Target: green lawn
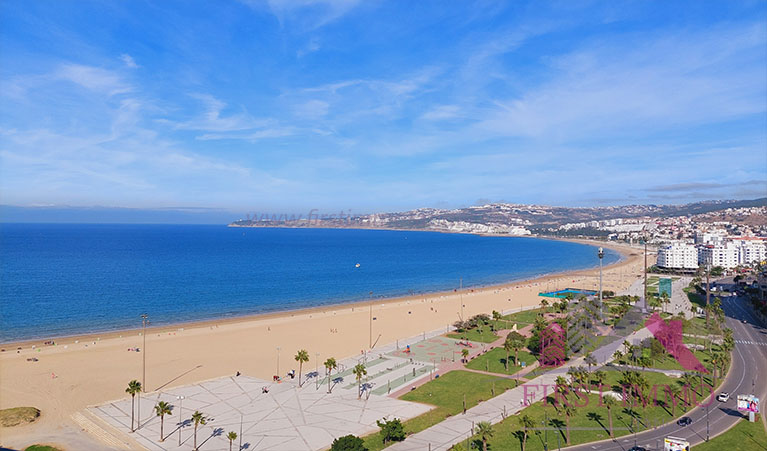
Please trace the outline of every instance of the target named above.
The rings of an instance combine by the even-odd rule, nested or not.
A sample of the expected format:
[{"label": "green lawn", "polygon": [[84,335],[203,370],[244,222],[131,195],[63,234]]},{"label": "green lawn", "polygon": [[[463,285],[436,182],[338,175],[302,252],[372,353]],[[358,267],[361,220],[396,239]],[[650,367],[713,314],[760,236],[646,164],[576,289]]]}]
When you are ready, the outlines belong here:
[{"label": "green lawn", "polygon": [[[504,363],[506,359],[506,351],[502,348],[496,348],[484,354],[479,355],[468,363],[466,367],[470,369],[485,371],[507,375],[513,374],[522,368],[514,362],[515,354],[512,350],[510,356],[510,360],[508,370],[504,368]],[[520,362],[524,362],[527,366],[536,361],[535,356],[524,350],[519,350],[519,356]]]},{"label": "green lawn", "polygon": [[702,443],[691,448],[697,451],[715,451],[728,450],[751,451],[763,451],[767,450],[767,433],[760,418],[754,423],[750,423],[745,419],[741,419],[732,429],[706,443]]},{"label": "green lawn", "polygon": [[[491,398],[494,384],[496,396],[511,388],[515,385],[513,380],[464,371],[451,371],[400,397],[400,399],[428,404],[437,407],[428,412],[403,423],[407,434],[412,434],[421,431],[442,421],[450,416],[462,413],[463,409],[463,400],[465,395],[467,409],[475,406],[480,402]],[[366,447],[371,451],[377,451],[384,448],[380,434],[376,433],[363,437]]]},{"label": "green lawn", "polygon": [[462,332],[455,332],[447,334],[447,337],[462,340],[468,340],[476,342],[489,343],[493,342],[501,338],[491,330],[490,326],[483,326],[482,331],[476,328],[466,330]]},{"label": "green lawn", "polygon": [[52,447],[53,446],[43,445],[32,445],[28,447],[23,451],[62,451],[58,448]]},{"label": "green lawn", "polygon": [[14,407],[0,410],[0,427],[10,427],[33,422],[39,418],[40,414],[40,410],[33,407]]},{"label": "green lawn", "polygon": [[[548,396],[549,403],[544,410],[543,402],[538,402],[523,410],[520,414],[512,416],[494,426],[495,435],[489,442],[489,450],[521,450],[521,443],[519,418],[525,414],[530,416],[541,429],[548,418],[547,430],[529,431],[526,451],[543,451],[544,441],[548,440],[548,449],[557,449],[558,446],[565,447],[566,427],[566,417],[560,414],[553,404],[554,396]],[[571,445],[585,443],[609,438],[608,432],[609,428],[608,410],[600,405],[599,394],[585,395],[576,402],[583,407],[576,407],[575,415],[570,418],[570,430]],[[663,407],[647,405],[646,411],[637,406],[633,411],[619,404],[612,410],[613,430],[616,437],[632,433],[632,415],[635,419],[633,424],[637,431],[643,431],[656,424],[665,423],[673,418]],[[587,404],[583,397],[589,398]]]}]

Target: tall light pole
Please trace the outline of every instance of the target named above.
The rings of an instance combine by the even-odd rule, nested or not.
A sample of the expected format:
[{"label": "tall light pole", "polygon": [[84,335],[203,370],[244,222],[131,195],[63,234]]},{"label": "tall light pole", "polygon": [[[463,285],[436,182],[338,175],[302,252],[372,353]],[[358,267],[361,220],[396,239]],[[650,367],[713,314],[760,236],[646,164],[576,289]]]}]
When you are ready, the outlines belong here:
[{"label": "tall light pole", "polygon": [[369,319],[369,349],[372,349],[372,323],[373,319],[372,312],[372,308],[373,304],[372,297],[373,292],[371,290],[369,293],[370,300]]},{"label": "tall light pole", "polygon": [[281,348],[279,346],[276,348],[277,352],[277,374],[276,372],[277,377],[280,377],[279,362],[280,364],[280,352]]},{"label": "tall light pole", "polygon": [[142,321],[142,328],[143,348],[142,357],[143,361],[142,366],[142,390],[146,393],[146,384],[145,380],[146,372],[146,327],[148,323],[148,316],[146,313],[141,315]]},{"label": "tall light pole", "polygon": [[462,278],[460,278],[459,281],[459,290],[460,310],[460,317],[461,321],[464,321],[463,310],[462,291]]},{"label": "tall light pole", "polygon": [[709,406],[707,404],[706,407],[706,428],[707,426],[706,435],[706,441],[707,443],[710,439],[709,424],[709,413],[708,415],[709,410]]},{"label": "tall light pole", "polygon": [[179,426],[178,445],[180,448],[181,444],[181,430],[184,424],[182,405],[183,399],[186,398],[182,395],[177,396],[177,398],[179,402]]},{"label": "tall light pole", "polygon": [[315,377],[317,382],[316,384],[316,388],[318,391],[320,381],[318,369],[319,361],[319,353],[316,353],[316,368],[315,373],[316,373]]},{"label": "tall light pole", "polygon": [[603,300],[602,274],[602,261],[604,256],[604,252],[602,246],[598,250],[598,256],[600,265],[599,278],[599,300],[600,320],[603,320],[602,316]]}]

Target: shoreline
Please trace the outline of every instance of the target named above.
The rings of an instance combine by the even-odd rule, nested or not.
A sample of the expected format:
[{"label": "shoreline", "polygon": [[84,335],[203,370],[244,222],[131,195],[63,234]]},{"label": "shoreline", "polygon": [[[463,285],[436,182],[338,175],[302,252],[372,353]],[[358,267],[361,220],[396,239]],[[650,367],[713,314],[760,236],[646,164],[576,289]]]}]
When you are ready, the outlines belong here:
[{"label": "shoreline", "polygon": [[[333,302],[321,305],[256,313],[247,313],[202,320],[194,320],[171,322],[159,325],[151,325],[146,328],[147,334],[206,327],[213,325],[224,325],[258,321],[264,321],[307,314],[325,313],[329,311],[369,306],[371,304],[392,304],[417,300],[424,298],[440,297],[459,293],[457,289],[451,290],[425,291],[416,294],[340,302]],[[47,346],[42,343],[51,340],[58,345],[75,344],[80,341],[106,340],[142,332],[142,327],[107,329],[102,331],[84,332],[61,335],[44,335],[32,338],[10,341],[0,341],[0,347],[6,352],[32,346]],[[598,265],[584,268],[572,269],[497,283],[488,285],[476,285],[464,286],[463,293],[494,291],[508,289],[515,285],[523,285],[544,282],[560,277],[581,275],[581,272],[589,272],[597,269]],[[516,236],[506,235],[509,238],[531,238],[556,241],[564,241],[593,246],[601,245],[619,253],[619,260],[603,267],[603,271],[621,266],[629,261],[631,247],[607,242],[604,246],[601,241],[580,239],[530,236]],[[414,230],[420,232],[455,233],[494,237],[503,235],[489,235],[460,232],[446,232],[423,230]],[[230,226],[246,228],[259,228],[255,226]]]},{"label": "shoreline", "polygon": [[[0,353],[0,408],[34,406],[42,411],[41,419],[29,425],[0,429],[0,442],[3,446],[22,449],[33,443],[56,442],[73,449],[89,449],[95,446],[93,440],[73,419],[86,407],[125,397],[125,384],[132,379],[142,381],[148,392],[162,392],[201,381],[242,374],[267,381],[291,368],[299,370],[293,354],[303,348],[310,356],[303,369],[321,368],[324,360],[331,357],[341,360],[377,352],[388,344],[415,344],[426,331],[448,331],[455,320],[494,310],[510,313],[540,305],[539,292],[570,287],[593,289],[598,283],[598,268],[588,268],[480,289],[467,288],[460,292],[452,291],[315,308],[169,326],[150,327],[142,336],[141,329],[56,339],[56,346],[42,346],[31,349],[32,344],[39,345],[42,340],[28,341],[20,351],[4,345],[6,352]],[[642,252],[627,245],[585,242],[613,248],[624,256],[623,260],[603,268],[603,290],[622,291],[639,279],[643,269]],[[145,362],[146,373],[141,372]]]}]

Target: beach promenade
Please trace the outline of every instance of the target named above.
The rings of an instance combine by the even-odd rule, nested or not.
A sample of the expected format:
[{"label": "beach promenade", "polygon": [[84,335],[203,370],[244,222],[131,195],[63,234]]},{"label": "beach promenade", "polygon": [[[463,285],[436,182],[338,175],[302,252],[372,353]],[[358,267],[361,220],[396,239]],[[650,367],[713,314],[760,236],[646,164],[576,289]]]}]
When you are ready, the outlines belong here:
[{"label": "beach promenade", "polygon": [[[307,349],[310,359],[304,366],[304,372],[322,367],[322,362],[331,356],[341,360],[383,354],[382,343],[404,346],[403,337],[423,336],[429,331],[444,334],[458,318],[493,311],[514,311],[539,304],[538,292],[574,286],[592,290],[598,283],[597,270],[592,269],[491,287],[337,306],[247,318],[147,329],[145,350],[140,330],[57,339],[55,346],[27,343],[4,347],[5,352],[0,352],[0,407],[35,406],[44,413],[35,424],[0,430],[0,442],[3,446],[22,448],[33,443],[59,443],[72,449],[98,448],[100,442],[92,440],[72,418],[75,413],[110,400],[125,398],[125,386],[132,379],[143,381],[142,362],[146,360],[146,387],[148,391],[162,391],[241,373],[246,376],[265,380],[299,367],[293,357],[298,349]],[[622,262],[604,269],[604,289],[621,291],[637,280],[642,268],[641,254],[635,249],[619,248],[626,257]],[[384,383],[391,377],[405,377],[403,368],[393,368],[390,376],[372,374],[374,394],[384,394]],[[420,373],[428,380],[427,371]],[[130,351],[141,347],[141,352]]]}]

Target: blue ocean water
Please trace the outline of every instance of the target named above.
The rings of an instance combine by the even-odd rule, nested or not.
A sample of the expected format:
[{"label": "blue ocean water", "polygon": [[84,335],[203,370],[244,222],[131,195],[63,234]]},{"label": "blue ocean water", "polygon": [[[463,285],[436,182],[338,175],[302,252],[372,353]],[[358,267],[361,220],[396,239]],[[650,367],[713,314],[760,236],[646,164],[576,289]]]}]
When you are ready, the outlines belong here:
[{"label": "blue ocean water", "polygon": [[[598,266],[595,247],[552,240],[421,232],[326,229],[242,228],[202,225],[15,224],[0,224],[0,342],[139,327],[141,313],[148,313],[154,325],[276,311],[369,299],[369,295],[384,297],[456,289],[461,277],[465,287],[488,285],[579,268]],[[619,254],[607,249],[604,264],[619,261]]]}]

